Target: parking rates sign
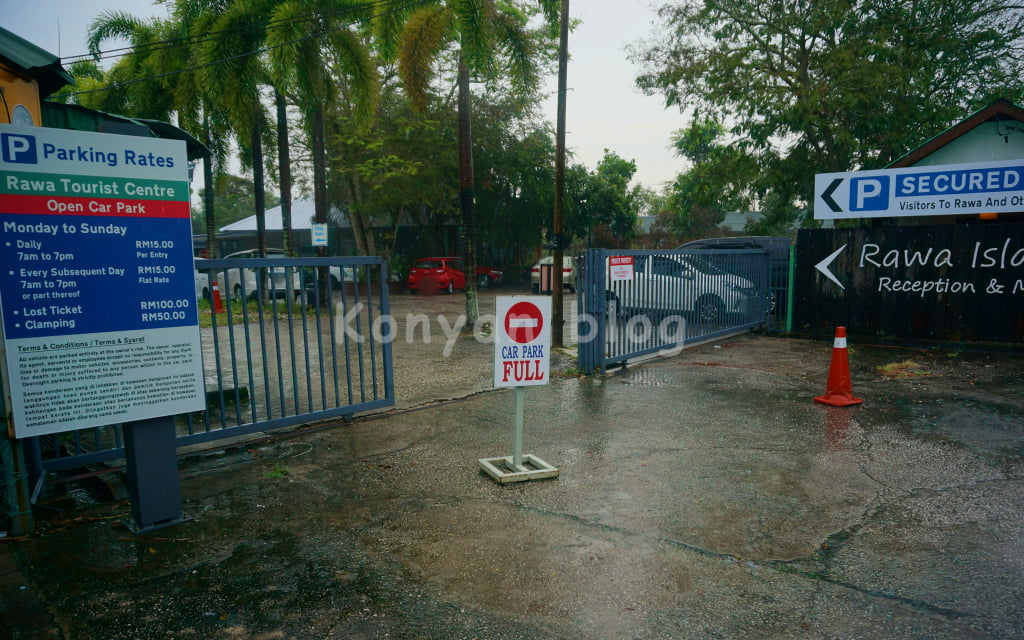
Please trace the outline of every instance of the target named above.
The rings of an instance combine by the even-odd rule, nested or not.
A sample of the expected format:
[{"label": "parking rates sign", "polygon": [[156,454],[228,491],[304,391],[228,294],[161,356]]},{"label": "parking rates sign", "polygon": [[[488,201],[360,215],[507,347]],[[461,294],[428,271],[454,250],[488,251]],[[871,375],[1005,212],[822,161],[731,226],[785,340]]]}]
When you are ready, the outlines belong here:
[{"label": "parking rates sign", "polygon": [[6,389],[16,438],[184,413],[204,408],[204,387],[194,281],[187,159],[184,141],[41,128],[0,125],[0,317],[2,321]]}]

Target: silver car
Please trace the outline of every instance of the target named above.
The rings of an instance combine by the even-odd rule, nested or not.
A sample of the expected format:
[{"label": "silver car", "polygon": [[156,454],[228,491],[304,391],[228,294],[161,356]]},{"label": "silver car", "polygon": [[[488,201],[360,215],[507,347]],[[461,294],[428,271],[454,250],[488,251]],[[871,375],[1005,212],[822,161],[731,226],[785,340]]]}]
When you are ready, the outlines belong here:
[{"label": "silver car", "polygon": [[697,255],[650,255],[635,257],[634,275],[632,279],[609,282],[606,294],[610,314],[625,315],[636,313],[671,313],[688,315],[703,323],[715,323],[723,321],[728,314],[749,313],[754,305],[763,304],[756,294],[757,290],[753,282],[722,270]]},{"label": "silver car", "polygon": [[[542,267],[546,266],[545,272],[553,267],[553,256],[547,256],[542,258],[535,264],[531,267],[531,284],[534,293],[539,293],[541,289]],[[563,256],[563,287],[568,289],[570,293],[576,292],[576,271],[574,260],[568,256]],[[549,288],[551,283],[547,283]]]}]

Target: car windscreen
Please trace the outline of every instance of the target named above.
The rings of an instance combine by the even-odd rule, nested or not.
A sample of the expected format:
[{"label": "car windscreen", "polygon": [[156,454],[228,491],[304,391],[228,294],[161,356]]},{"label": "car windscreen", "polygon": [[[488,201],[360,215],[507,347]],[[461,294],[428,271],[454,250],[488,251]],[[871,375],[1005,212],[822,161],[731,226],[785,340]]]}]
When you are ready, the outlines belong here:
[{"label": "car windscreen", "polygon": [[702,258],[692,255],[682,255],[677,258],[684,262],[696,270],[707,275],[722,275],[726,273],[717,266]]},{"label": "car windscreen", "polygon": [[415,263],[413,267],[415,269],[437,269],[442,267],[441,262],[436,260],[422,260]]}]

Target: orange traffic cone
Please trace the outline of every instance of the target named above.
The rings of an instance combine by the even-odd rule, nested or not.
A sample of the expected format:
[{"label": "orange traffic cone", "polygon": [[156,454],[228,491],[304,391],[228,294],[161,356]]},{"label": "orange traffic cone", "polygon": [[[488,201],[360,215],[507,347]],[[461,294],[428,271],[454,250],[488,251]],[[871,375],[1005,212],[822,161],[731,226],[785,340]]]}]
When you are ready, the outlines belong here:
[{"label": "orange traffic cone", "polygon": [[213,280],[211,294],[214,313],[222,313],[225,311],[219,290],[217,282]]},{"label": "orange traffic cone", "polygon": [[826,391],[825,395],[814,397],[815,401],[833,406],[842,407],[863,403],[862,399],[853,396],[851,379],[849,369],[845,327],[836,327],[834,344]]}]

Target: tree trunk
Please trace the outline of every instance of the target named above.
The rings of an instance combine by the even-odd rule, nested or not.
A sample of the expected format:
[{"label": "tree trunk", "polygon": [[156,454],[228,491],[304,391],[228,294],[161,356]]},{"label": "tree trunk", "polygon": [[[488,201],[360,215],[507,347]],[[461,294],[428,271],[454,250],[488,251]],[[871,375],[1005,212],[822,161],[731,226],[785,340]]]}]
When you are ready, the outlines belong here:
[{"label": "tree trunk", "polygon": [[466,305],[467,327],[473,328],[479,317],[479,308],[475,274],[476,268],[476,244],[474,197],[470,91],[469,86],[469,72],[464,60],[460,54],[458,78],[458,136],[459,158],[459,188],[464,247],[463,256],[466,273]]},{"label": "tree trunk", "polygon": [[257,118],[252,130],[252,136],[251,140],[252,148],[253,177],[254,189],[254,206],[257,224],[257,246],[260,257],[266,257],[267,247],[265,212],[265,193],[263,164],[262,129],[259,118]]},{"label": "tree trunk", "polygon": [[285,97],[279,92],[275,92],[277,115],[278,145],[279,172],[280,178],[280,195],[282,214],[282,248],[286,256],[293,256],[292,222],[291,213],[292,197],[291,192],[292,184],[290,166],[289,139],[286,104]]},{"label": "tree trunk", "polygon": [[[318,224],[326,224],[328,211],[326,165],[325,131],[324,120],[323,103],[318,101],[311,115],[313,158],[314,192],[314,222]],[[328,266],[317,267],[317,277],[320,283],[330,283]],[[328,286],[324,286],[319,289],[320,304],[326,304],[328,297]],[[316,247],[317,257],[325,257],[327,253],[325,245]]]},{"label": "tree trunk", "polygon": [[[311,114],[313,161],[314,193],[314,222],[322,224],[327,222],[328,207],[327,196],[325,135],[323,105],[318,103]],[[317,256],[326,256],[326,247],[317,247]]]},{"label": "tree trunk", "polygon": [[[215,201],[215,173],[213,169],[213,151],[203,159],[204,193],[204,201],[206,229],[206,257],[211,259],[218,258],[218,250],[216,238],[216,222],[214,209]],[[213,148],[208,120],[204,120],[204,141],[208,150]]]}]

